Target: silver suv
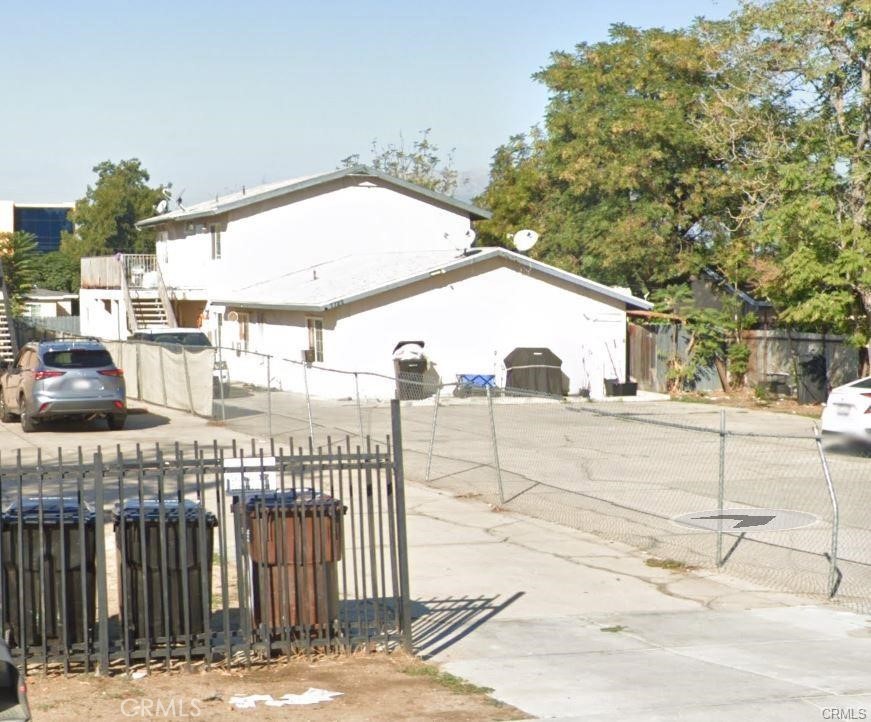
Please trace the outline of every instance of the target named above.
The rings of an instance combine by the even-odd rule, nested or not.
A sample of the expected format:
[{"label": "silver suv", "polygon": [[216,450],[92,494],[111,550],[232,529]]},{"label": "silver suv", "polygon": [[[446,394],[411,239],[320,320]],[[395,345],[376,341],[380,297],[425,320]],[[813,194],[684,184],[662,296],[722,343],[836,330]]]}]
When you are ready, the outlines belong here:
[{"label": "silver suv", "polygon": [[125,424],[127,412],[125,383],[122,370],[116,367],[107,349],[96,340],[57,340],[29,343],[22,347],[15,362],[0,377],[0,421],[9,423],[18,415],[24,432],[33,432],[40,420],[52,418],[105,416],[110,430],[121,430]]}]

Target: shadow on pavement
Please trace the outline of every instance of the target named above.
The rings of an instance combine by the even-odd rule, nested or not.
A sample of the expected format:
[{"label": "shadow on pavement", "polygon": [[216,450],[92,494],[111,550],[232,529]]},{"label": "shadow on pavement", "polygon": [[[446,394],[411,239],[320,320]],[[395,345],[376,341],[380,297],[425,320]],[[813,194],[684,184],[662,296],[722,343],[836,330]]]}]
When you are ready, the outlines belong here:
[{"label": "shadow on pavement", "polygon": [[[107,423],[105,419],[99,418],[88,421],[65,419],[53,421],[40,421],[36,432],[67,433],[73,432],[80,433],[103,432],[107,431]],[[170,423],[170,418],[161,415],[148,412],[144,413],[133,413],[128,415],[123,431],[134,431],[148,429],[166,425]]]},{"label": "shadow on pavement", "polygon": [[518,592],[500,601],[500,597],[455,598],[423,600],[414,603],[412,611],[413,621],[412,625],[415,650],[422,659],[430,659],[445,650],[500,613],[523,596],[525,592]]}]

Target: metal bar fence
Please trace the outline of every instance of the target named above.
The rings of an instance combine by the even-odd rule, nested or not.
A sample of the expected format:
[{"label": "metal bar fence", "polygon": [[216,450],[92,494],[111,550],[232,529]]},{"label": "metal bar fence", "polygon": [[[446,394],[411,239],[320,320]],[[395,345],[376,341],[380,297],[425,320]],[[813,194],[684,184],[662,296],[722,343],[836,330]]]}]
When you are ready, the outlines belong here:
[{"label": "metal bar fence", "polygon": [[[18,454],[14,466],[0,466],[0,494],[6,503],[0,522],[3,568],[0,577],[0,621],[22,673],[35,666],[66,671],[129,671],[133,665],[190,665],[196,660],[233,666],[313,649],[346,649],[400,643],[410,648],[411,623],[401,450],[369,440],[353,448],[348,437],[339,444],[328,438],[326,446],[274,445],[244,450],[197,445],[192,453],[155,446],[152,453],[97,450],[90,463],[55,461],[25,465]],[[394,408],[393,432],[400,433],[399,407]],[[368,579],[368,586],[350,588],[350,579]]]}]

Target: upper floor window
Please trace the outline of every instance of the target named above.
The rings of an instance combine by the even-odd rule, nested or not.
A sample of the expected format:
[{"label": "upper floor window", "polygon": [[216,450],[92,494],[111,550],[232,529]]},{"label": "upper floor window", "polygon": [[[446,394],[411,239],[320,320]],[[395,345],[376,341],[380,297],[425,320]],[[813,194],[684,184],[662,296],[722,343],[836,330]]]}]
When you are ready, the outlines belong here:
[{"label": "upper floor window", "polygon": [[221,230],[219,224],[210,224],[211,246],[211,259],[221,259]]}]

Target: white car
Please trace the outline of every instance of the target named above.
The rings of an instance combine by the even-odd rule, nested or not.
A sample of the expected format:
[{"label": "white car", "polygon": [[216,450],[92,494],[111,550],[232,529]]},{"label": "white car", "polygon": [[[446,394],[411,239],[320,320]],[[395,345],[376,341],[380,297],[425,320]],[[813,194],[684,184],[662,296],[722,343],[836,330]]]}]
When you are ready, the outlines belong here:
[{"label": "white car", "polygon": [[821,427],[823,432],[837,433],[867,441],[871,441],[871,377],[864,377],[845,385],[837,387],[830,392],[821,417]]}]

